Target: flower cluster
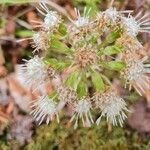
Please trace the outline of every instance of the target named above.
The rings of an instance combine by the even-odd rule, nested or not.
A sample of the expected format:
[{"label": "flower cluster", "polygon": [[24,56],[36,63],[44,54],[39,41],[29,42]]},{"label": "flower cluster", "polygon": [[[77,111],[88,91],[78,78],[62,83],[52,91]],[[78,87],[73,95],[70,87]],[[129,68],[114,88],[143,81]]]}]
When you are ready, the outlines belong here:
[{"label": "flower cluster", "polygon": [[132,85],[141,96],[142,96],[142,92],[144,94],[145,91],[149,91],[150,89],[150,80],[149,76],[146,75],[150,73],[150,64],[144,64],[142,63],[148,59],[149,58],[145,57],[142,59],[138,60],[130,59],[128,60],[126,68],[121,72],[122,75],[126,81],[127,82],[125,83],[130,85],[129,89],[131,90]]},{"label": "flower cluster", "polygon": [[53,100],[48,98],[48,96],[42,96],[38,98],[38,100],[32,102],[31,108],[32,106],[33,108],[34,109],[30,112],[36,120],[37,121],[38,121],[40,125],[45,118],[46,120],[47,125],[51,119],[52,120],[55,115],[57,117],[57,121],[59,122],[59,118],[56,104]]},{"label": "flower cluster", "polygon": [[23,81],[24,79],[26,80],[25,84],[27,84],[30,88],[37,89],[40,85],[44,84],[47,80],[48,81],[47,71],[47,67],[44,63],[42,58],[40,58],[37,56],[35,56],[35,57],[29,60],[24,60],[25,62],[25,64],[21,64],[18,69],[19,72],[18,73],[21,77],[22,75]]},{"label": "flower cluster", "polygon": [[[82,16],[79,10],[75,9],[76,19],[68,19],[72,22],[66,24],[58,13],[50,10],[44,2],[41,2],[38,10],[44,17],[43,22],[39,22],[37,26],[40,32],[36,32],[33,37],[33,42],[34,52],[41,50],[40,54],[35,56],[29,60],[25,60],[25,64],[20,65],[19,74],[25,79],[28,86],[34,90],[45,84],[50,80],[52,85],[52,92],[47,95],[41,96],[31,103],[33,109],[31,113],[33,116],[40,124],[45,120],[47,124],[51,120],[56,117],[59,123],[59,113],[61,113],[60,105],[63,101],[63,106],[67,107],[71,106],[72,110],[72,116],[70,122],[74,123],[74,129],[82,122],[84,126],[90,126],[94,123],[99,124],[102,117],[106,117],[106,119],[110,124],[123,126],[123,123],[127,116],[128,111],[126,102],[119,95],[116,88],[111,84],[112,78],[105,72],[109,72],[115,71],[117,74],[116,78],[124,80],[126,85],[129,85],[130,90],[132,86],[141,96],[148,90],[150,90],[150,81],[149,79],[150,67],[149,63],[145,64],[149,57],[142,56],[139,52],[143,50],[143,47],[136,37],[139,32],[150,32],[149,20],[147,14],[140,18],[142,14],[141,12],[134,17],[130,14],[133,12],[129,10],[123,11],[117,11],[116,8],[110,8],[103,12],[99,12],[93,17],[90,16],[90,9],[85,8]],[[101,114],[97,119],[92,115],[94,110],[100,110]],[[55,82],[59,77],[59,85]]]},{"label": "flower cluster", "polygon": [[46,3],[40,3],[41,9],[39,9],[37,8],[40,13],[44,16],[44,22],[40,23],[42,22],[39,22],[39,27],[43,28],[41,29],[43,30],[47,30],[45,31],[52,32],[57,26],[58,28],[59,23],[61,23],[61,19],[57,12],[55,11],[50,11],[46,5],[44,4]]},{"label": "flower cluster", "polygon": [[40,28],[39,32],[34,33],[32,40],[33,38],[33,44],[32,44],[35,49],[33,52],[35,52],[41,50],[47,50],[50,46],[50,42],[51,40],[50,35],[52,35],[52,33],[57,31],[57,29],[59,26],[62,20],[61,19],[60,15],[55,11],[50,11],[44,2],[40,3],[40,5],[41,9],[37,8],[37,9],[44,17],[44,21],[42,22],[38,22],[34,21],[38,24],[34,27],[39,28]]},{"label": "flower cluster", "polygon": [[101,117],[106,116],[108,122],[112,123],[113,125],[117,125],[118,123],[117,124],[117,119],[118,117],[118,121],[121,127],[123,124],[123,122],[127,117],[125,113],[125,111],[130,111],[126,108],[126,104],[125,102],[122,98],[118,96],[117,92],[115,91],[116,90],[111,88],[109,89],[105,92],[102,94],[95,95],[94,98],[96,106],[96,107],[100,108],[101,112],[102,110],[101,116],[97,119],[96,123],[99,124],[101,119]]},{"label": "flower cluster", "polygon": [[90,110],[92,106],[91,105],[88,99],[86,98],[81,98],[74,106],[74,113],[70,121],[71,123],[74,119],[75,121],[74,128],[77,128],[78,124],[79,117],[80,118],[81,118],[83,125],[84,126],[91,126],[91,124],[95,122],[93,121],[92,116]]},{"label": "flower cluster", "polygon": [[138,32],[145,32],[149,33],[150,31],[149,22],[150,20],[145,18],[149,17],[148,16],[147,14],[143,16],[140,18],[142,12],[140,12],[134,17],[130,14],[129,13],[128,17],[122,17],[122,23],[125,28],[125,29],[128,35],[129,34],[131,36],[137,36]]}]

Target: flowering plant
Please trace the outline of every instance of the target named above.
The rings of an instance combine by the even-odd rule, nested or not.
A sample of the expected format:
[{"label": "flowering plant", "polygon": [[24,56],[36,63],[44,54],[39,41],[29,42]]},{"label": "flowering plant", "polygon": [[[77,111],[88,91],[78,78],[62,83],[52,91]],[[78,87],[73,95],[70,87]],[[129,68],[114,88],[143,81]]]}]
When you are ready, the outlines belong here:
[{"label": "flowering plant", "polygon": [[[30,112],[40,125],[45,119],[47,124],[51,120],[56,117],[59,123],[59,114],[62,108],[59,104],[62,102],[67,106],[72,107],[73,113],[70,122],[75,122],[74,127],[77,128],[80,118],[84,126],[91,126],[95,121],[98,125],[102,117],[106,117],[108,122],[113,124],[122,126],[128,111],[126,103],[119,95],[116,88],[112,85],[111,80],[106,72],[108,70],[113,71],[120,75],[120,79],[125,80],[125,86],[129,86],[129,89],[134,88],[141,96],[145,91],[150,90],[150,82],[148,75],[150,72],[150,64],[143,64],[148,59],[147,56],[141,56],[140,51],[142,51],[143,47],[136,37],[139,32],[150,32],[149,20],[145,19],[149,16],[145,15],[140,18],[142,14],[140,11],[134,18],[131,14],[133,12],[129,10],[123,11],[118,11],[112,7],[103,12],[99,12],[93,17],[89,17],[90,9],[84,9],[83,15],[80,14],[79,10],[75,9],[76,15],[77,16],[75,20],[69,18],[70,23],[65,24],[65,23],[61,16],[57,12],[49,10],[49,9],[43,1],[38,9],[38,10],[44,17],[44,22],[38,22],[36,27],[40,30],[33,35],[33,46],[35,49],[33,52],[35,56],[29,60],[25,60],[25,64],[20,65],[20,75],[25,78],[27,84],[34,90],[39,88],[49,82],[53,85],[53,91],[47,95],[43,95],[31,103],[33,110]],[[100,116],[96,121],[92,115],[93,110],[97,110],[101,112]],[[56,84],[56,80],[60,81]]]}]

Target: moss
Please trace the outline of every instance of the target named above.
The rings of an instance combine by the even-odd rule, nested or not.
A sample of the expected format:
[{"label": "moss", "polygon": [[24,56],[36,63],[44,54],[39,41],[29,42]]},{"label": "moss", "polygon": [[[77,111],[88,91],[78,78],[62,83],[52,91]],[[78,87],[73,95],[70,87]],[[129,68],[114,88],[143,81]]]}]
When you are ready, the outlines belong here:
[{"label": "moss", "polygon": [[105,150],[126,150],[130,149],[134,150],[135,149],[139,150],[143,149],[146,150],[150,149],[150,142],[148,142],[148,139],[140,137],[139,135],[134,132],[131,133],[129,130],[122,128],[115,127],[111,133],[108,133],[107,128],[106,122],[102,122],[100,126],[94,126],[91,128],[84,128],[80,127],[76,130],[75,130],[71,127],[69,127],[65,125],[61,125],[53,123],[48,126],[47,125],[43,125],[37,128],[36,132],[33,139],[31,143],[30,143],[24,148],[27,150],[53,150],[57,149],[64,150],[96,150],[100,149]]},{"label": "moss", "polygon": [[150,143],[149,139],[143,136],[138,135],[135,131],[130,130],[126,127],[123,128],[119,127],[113,127],[113,128],[112,132],[108,132],[106,122],[102,121],[100,125],[98,126],[95,125],[90,128],[84,128],[79,126],[76,130],[74,130],[71,124],[68,124],[68,120],[63,119],[60,124],[53,122],[49,125],[46,125],[36,126],[34,134],[32,140],[27,144],[22,147],[21,147],[17,141],[13,140],[9,140],[8,142],[6,136],[1,137],[0,144],[0,150],[21,150],[19,149],[26,150],[79,150],[149,150],[150,148]]}]

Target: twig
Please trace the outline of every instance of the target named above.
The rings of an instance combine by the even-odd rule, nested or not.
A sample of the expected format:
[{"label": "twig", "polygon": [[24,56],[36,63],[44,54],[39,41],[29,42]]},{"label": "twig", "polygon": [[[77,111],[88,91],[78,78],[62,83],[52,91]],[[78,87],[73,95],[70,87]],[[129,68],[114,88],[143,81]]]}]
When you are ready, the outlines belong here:
[{"label": "twig", "polygon": [[22,16],[30,11],[31,11],[35,8],[29,7],[31,8],[28,8],[24,10],[23,11],[18,13],[14,18],[18,18]]},{"label": "twig", "polygon": [[16,19],[16,22],[22,26],[26,28],[31,30],[32,28],[32,26],[26,22],[20,19]]},{"label": "twig", "polygon": [[10,41],[14,41],[13,42],[17,39],[10,37],[6,36],[2,36],[1,35],[0,40]]},{"label": "twig", "polygon": [[112,7],[114,2],[114,0],[111,0],[110,5],[109,3],[109,7]]}]

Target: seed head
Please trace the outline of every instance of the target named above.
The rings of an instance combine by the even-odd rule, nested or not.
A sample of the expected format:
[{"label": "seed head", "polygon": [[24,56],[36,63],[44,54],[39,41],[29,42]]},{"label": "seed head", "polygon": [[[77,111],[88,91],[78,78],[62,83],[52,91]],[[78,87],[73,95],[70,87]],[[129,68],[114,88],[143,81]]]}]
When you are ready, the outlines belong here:
[{"label": "seed head", "polygon": [[59,121],[58,113],[57,109],[56,104],[53,100],[48,98],[48,96],[42,96],[37,99],[38,100],[33,101],[31,107],[34,109],[31,112],[31,113],[36,121],[39,122],[39,126],[43,121],[45,119],[46,119],[46,123],[49,124],[49,121],[53,119],[54,116],[58,117],[57,118],[58,123]]}]

